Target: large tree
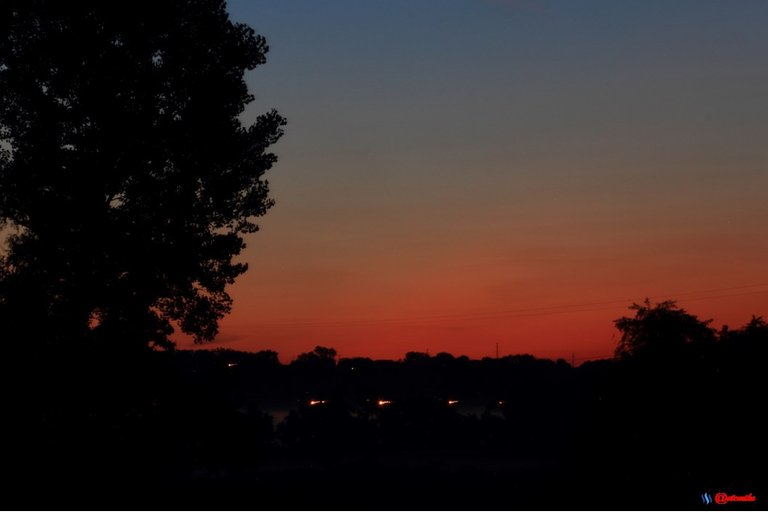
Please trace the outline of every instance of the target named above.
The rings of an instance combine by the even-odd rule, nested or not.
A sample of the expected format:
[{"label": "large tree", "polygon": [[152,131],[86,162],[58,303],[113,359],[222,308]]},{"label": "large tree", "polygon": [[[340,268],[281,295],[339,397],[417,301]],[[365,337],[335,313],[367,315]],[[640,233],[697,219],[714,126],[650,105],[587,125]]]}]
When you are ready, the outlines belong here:
[{"label": "large tree", "polygon": [[678,306],[675,301],[668,300],[652,305],[648,298],[643,304],[634,303],[629,308],[635,311],[634,317],[622,317],[614,321],[615,326],[621,333],[621,338],[615,352],[618,357],[646,356],[651,357],[669,357],[694,344],[710,343],[715,340],[715,331],[709,326],[711,320],[703,321]]},{"label": "large tree", "polygon": [[239,117],[252,98],[244,80],[244,73],[265,62],[267,43],[248,26],[231,22],[222,0],[170,0],[129,2],[32,0],[2,0],[0,12],[0,220],[9,236],[0,267],[0,319],[4,333],[28,333],[44,341],[101,340],[138,346],[168,346],[174,323],[198,341],[211,340],[232,303],[225,287],[246,270],[246,264],[233,261],[245,246],[242,235],[258,230],[254,220],[272,205],[264,175],[277,158],[266,150],[281,137],[284,119],[274,111],[261,115],[252,126],[243,126]]}]

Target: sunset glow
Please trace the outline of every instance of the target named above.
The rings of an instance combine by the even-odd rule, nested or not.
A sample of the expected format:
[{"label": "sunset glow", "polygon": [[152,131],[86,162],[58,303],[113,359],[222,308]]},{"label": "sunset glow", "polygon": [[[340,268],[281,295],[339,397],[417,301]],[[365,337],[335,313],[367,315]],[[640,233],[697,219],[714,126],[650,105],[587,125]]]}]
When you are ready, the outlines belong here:
[{"label": "sunset glow", "polygon": [[[284,363],[318,345],[335,348],[341,357],[402,358],[407,351],[462,354],[475,358],[518,353],[578,361],[611,355],[617,342],[612,320],[627,314],[632,302],[669,299],[716,326],[743,326],[753,315],[768,315],[768,205],[765,201],[768,118],[765,21],[768,4],[751,2],[632,2],[619,7],[608,1],[495,2],[457,1],[395,3],[230,2],[231,14],[265,35],[270,43],[269,64],[248,78],[257,98],[243,119],[274,106],[290,120],[286,137],[275,148],[281,160],[268,177],[276,202],[241,256],[251,269],[231,288],[235,303],[212,347],[277,351]],[[180,347],[193,347],[181,337]]]}]

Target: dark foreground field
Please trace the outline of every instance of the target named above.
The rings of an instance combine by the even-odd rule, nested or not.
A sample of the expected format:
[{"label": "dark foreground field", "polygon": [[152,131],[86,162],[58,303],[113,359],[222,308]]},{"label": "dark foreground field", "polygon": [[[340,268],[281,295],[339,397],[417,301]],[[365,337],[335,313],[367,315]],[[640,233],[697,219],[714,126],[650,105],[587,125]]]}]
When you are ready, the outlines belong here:
[{"label": "dark foreground field", "polygon": [[[6,389],[8,417],[4,418],[3,508],[30,509],[619,509],[765,508],[766,422],[764,418],[765,343],[732,339],[667,355],[589,362],[580,366],[523,356],[478,360],[411,353],[402,361],[336,360],[321,349],[286,366],[279,363],[274,354],[215,351],[153,353],[132,358],[90,351],[74,356],[70,352],[5,366],[16,385]],[[720,494],[756,497],[753,503],[706,504],[705,494]]]},{"label": "dark foreground field", "polygon": [[[508,456],[446,451],[397,453],[386,456],[365,455],[338,461],[281,460],[272,464],[237,471],[199,468],[173,476],[158,476],[155,469],[134,469],[92,468],[84,470],[76,467],[60,472],[41,472],[34,478],[39,484],[32,493],[14,487],[5,494],[4,506],[16,509],[94,509],[183,510],[344,509],[446,510],[575,509],[700,509],[704,507],[701,496],[706,490],[713,495],[720,490],[742,494],[753,493],[761,502],[764,496],[756,476],[760,474],[760,468],[742,469],[731,478],[707,478],[684,462],[670,459],[659,461],[657,466],[623,465],[610,466],[596,460],[585,460],[580,464],[548,460],[516,460]],[[727,509],[758,508],[759,503],[728,504]]]}]

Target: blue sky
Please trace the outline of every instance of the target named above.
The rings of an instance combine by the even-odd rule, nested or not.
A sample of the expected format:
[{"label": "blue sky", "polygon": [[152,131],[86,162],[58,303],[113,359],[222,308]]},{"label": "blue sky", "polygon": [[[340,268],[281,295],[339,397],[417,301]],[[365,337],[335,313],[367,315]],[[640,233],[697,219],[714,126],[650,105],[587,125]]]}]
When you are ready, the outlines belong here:
[{"label": "blue sky", "polygon": [[[680,293],[691,300],[690,310],[733,324],[747,322],[750,313],[768,313],[768,295],[758,286],[767,283],[768,232],[764,192],[768,183],[768,67],[768,2],[743,0],[543,1],[530,0],[352,1],[229,1],[232,19],[252,25],[271,45],[267,64],[248,75],[256,99],[243,116],[245,122],[273,106],[289,119],[285,138],[275,148],[281,160],[269,175],[277,205],[264,219],[244,256],[252,270],[234,286],[235,311],[224,323],[220,342],[251,349],[272,348],[289,357],[323,343],[346,353],[395,357],[414,347],[480,355],[469,339],[487,348],[501,341],[510,352],[533,352],[542,356],[611,351],[612,320],[626,312],[624,303],[612,309],[525,320],[511,317],[491,322],[466,322],[466,315]],[[708,300],[694,291],[732,288],[751,294]],[[416,320],[432,314],[456,321],[417,326]],[[397,326],[377,324],[380,319],[394,319]]]}]

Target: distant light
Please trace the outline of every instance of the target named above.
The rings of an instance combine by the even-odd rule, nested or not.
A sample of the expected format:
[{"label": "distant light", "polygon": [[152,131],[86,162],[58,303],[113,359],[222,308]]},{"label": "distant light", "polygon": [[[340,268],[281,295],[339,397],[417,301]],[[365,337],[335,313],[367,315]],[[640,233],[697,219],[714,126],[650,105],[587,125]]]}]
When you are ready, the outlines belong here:
[{"label": "distant light", "polygon": [[310,400],[309,403],[310,406],[324,405],[329,401],[323,400]]},{"label": "distant light", "polygon": [[389,400],[378,400],[377,404],[381,407],[388,405],[389,405],[393,402]]},{"label": "distant light", "polygon": [[227,367],[232,368],[238,365],[237,363],[229,363],[228,362]]},{"label": "distant light", "polygon": [[460,401],[456,400],[448,400],[448,405],[451,406],[456,404]]},{"label": "distant light", "polygon": [[503,406],[505,403],[505,401],[501,400],[496,403],[500,406]]}]

